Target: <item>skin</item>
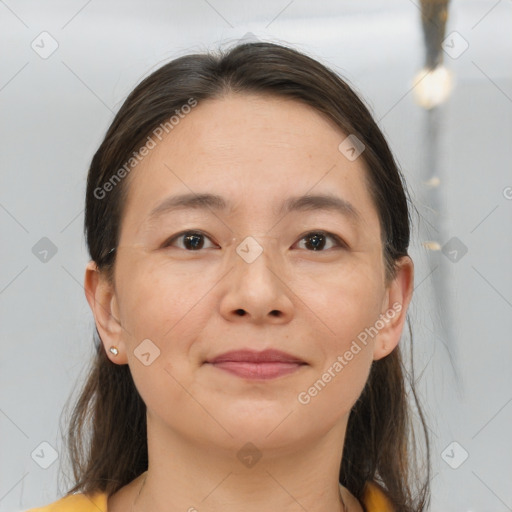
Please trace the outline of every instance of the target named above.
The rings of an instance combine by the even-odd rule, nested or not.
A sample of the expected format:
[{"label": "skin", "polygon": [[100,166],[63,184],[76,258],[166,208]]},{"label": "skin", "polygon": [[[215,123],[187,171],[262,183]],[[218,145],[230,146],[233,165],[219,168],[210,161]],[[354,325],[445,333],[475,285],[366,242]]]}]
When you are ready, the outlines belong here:
[{"label": "skin", "polygon": [[[147,478],[135,506],[135,511],[185,511],[193,507],[199,511],[342,511],[338,479],[348,415],[366,383],[372,361],[387,356],[399,342],[413,288],[413,262],[405,256],[393,281],[386,284],[378,214],[367,189],[364,159],[348,160],[337,148],[346,135],[314,109],[292,100],[252,94],[231,94],[223,98],[199,103],[129,175],[129,193],[122,223],[113,286],[90,261],[85,272],[85,292],[108,357],[116,364],[128,364],[139,392],[147,407],[149,465]],[[244,348],[262,350],[271,347],[291,353],[307,362],[295,373],[264,381],[247,380],[210,366],[203,361],[229,350]],[[298,402],[298,394],[309,389],[365,329],[373,324],[397,302],[403,309],[396,314],[306,406]],[[233,203],[232,211],[190,210],[169,213],[148,228],[146,220],[152,208],[168,195],[192,192],[217,193]],[[358,223],[334,211],[314,210],[278,215],[275,211],[288,196],[326,192],[346,199],[360,212]],[[142,485],[141,476],[108,498],[108,512],[129,511]],[[186,229],[199,229],[208,235],[200,251],[186,250],[183,237],[167,248],[161,247],[168,238]],[[250,235],[264,248],[260,256],[249,264],[237,254],[236,247]],[[327,237],[325,249],[313,252],[307,233],[318,229],[338,235],[349,247],[338,247],[336,241]],[[160,355],[146,367],[133,352],[147,338],[160,350]],[[236,454],[248,441],[254,444],[262,458],[250,468],[241,463]],[[344,488],[341,494],[349,511],[363,511],[357,500]],[[116,357],[108,351],[113,344],[120,350]]]}]

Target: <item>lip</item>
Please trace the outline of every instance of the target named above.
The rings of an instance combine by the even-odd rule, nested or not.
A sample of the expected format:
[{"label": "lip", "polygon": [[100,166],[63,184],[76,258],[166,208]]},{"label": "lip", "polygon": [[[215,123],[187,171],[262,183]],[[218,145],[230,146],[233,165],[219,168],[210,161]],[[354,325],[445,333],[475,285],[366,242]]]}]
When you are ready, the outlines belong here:
[{"label": "lip", "polygon": [[207,363],[218,369],[223,370],[242,378],[263,380],[277,378],[294,372],[307,363],[297,357],[278,350],[269,349],[260,352],[251,350],[240,350],[227,352],[207,361]]},{"label": "lip", "polygon": [[266,363],[288,363],[305,364],[304,361],[297,357],[279,350],[269,349],[262,351],[256,351],[248,349],[241,349],[243,350],[230,351],[219,355],[207,361],[207,362],[212,364],[228,362]]}]

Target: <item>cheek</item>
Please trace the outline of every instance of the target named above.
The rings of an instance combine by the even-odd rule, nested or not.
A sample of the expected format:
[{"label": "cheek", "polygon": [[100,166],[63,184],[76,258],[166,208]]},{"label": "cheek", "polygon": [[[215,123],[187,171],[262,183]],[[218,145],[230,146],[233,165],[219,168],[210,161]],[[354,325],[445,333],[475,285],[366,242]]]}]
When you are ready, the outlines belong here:
[{"label": "cheek", "polygon": [[312,429],[317,428],[320,421],[327,430],[333,426],[343,417],[347,417],[361,395],[367,381],[372,361],[370,349],[364,346],[360,352],[352,356],[350,361],[344,359],[343,354],[339,354],[340,360],[336,357],[326,365],[318,376],[302,389],[297,398],[298,408],[301,420],[307,424]]},{"label": "cheek", "polygon": [[379,319],[381,296],[384,287],[377,268],[369,263],[356,267],[344,268],[325,276],[316,276],[315,282],[310,282],[303,290],[304,299],[309,308],[317,314],[315,319],[323,335],[316,342],[322,353],[322,364],[310,387],[305,390],[305,403],[309,400],[316,403],[315,407],[322,409],[322,414],[328,414],[328,409],[332,407],[341,414],[351,408],[364,388],[373,359],[373,349],[374,339],[367,331]]},{"label": "cheek", "polygon": [[296,282],[296,289],[300,289],[300,295],[305,304],[314,315],[314,320],[326,335],[323,345],[332,353],[344,351],[357,336],[367,328],[373,325],[379,316],[382,296],[384,288],[381,282],[380,275],[370,263],[357,267],[345,267],[318,274],[305,281],[304,276]]},{"label": "cheek", "polygon": [[304,407],[305,421],[315,418],[323,418],[328,423],[336,421],[351,410],[363,390],[367,380],[373,359],[373,338],[364,331],[374,324],[380,313],[378,296],[379,288],[377,280],[353,273],[350,279],[344,279],[340,275],[338,280],[332,276],[329,283],[323,288],[324,293],[311,294],[308,306],[317,313],[322,321],[317,324],[321,327],[322,336],[317,336],[316,345],[320,354],[316,371],[302,389],[297,398],[298,403]]},{"label": "cheek", "polygon": [[133,266],[131,272],[124,274],[120,281],[119,294],[122,298],[121,317],[124,321],[128,330],[134,339],[154,338],[156,340],[183,339],[183,335],[187,328],[200,329],[201,327],[195,309],[209,287],[207,276],[199,280],[196,275],[189,272],[179,272],[169,267],[170,263],[166,262],[149,265],[144,262],[140,262]]},{"label": "cheek", "polygon": [[[186,399],[179,383],[186,387],[190,387],[191,362],[189,358],[191,346],[203,327],[208,315],[200,315],[200,308],[196,307],[204,293],[206,283],[183,273],[171,273],[166,265],[147,265],[144,261],[126,261],[124,266],[119,268],[118,283],[118,290],[121,321],[125,329],[124,333],[129,367],[137,389],[149,409],[158,408],[158,402],[163,396],[171,397],[174,404]],[[164,411],[168,404],[160,404]]]},{"label": "cheek", "polygon": [[129,273],[120,274],[118,292],[122,300],[120,307],[121,320],[127,331],[125,339],[127,346],[130,371],[136,386],[148,409],[164,411],[169,410],[169,399],[175,408],[180,403],[186,404],[187,396],[182,386],[189,389],[191,374],[190,346],[204,327],[204,323],[209,317],[198,305],[205,293],[211,286],[207,286],[206,280],[196,278],[187,274],[166,271],[165,265],[146,265],[140,263],[132,266]]}]

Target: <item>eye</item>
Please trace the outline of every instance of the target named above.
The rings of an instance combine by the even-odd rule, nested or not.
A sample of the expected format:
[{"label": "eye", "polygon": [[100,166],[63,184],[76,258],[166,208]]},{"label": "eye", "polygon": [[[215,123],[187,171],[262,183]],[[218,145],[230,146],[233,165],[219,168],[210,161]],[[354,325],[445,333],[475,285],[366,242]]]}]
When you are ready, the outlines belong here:
[{"label": "eye", "polygon": [[[334,247],[343,248],[348,248],[347,244],[339,237],[334,234],[321,231],[315,231],[306,234],[301,238],[299,243],[305,240],[305,248],[314,251],[325,251],[325,249],[330,249]],[[182,241],[182,246],[178,245],[179,248],[189,251],[196,251],[205,248],[205,239],[212,241],[207,235],[200,231],[185,231],[169,238],[162,246],[164,248],[173,246],[178,241]],[[329,246],[328,239],[335,242]],[[212,243],[212,248],[217,246]]]},{"label": "eye", "polygon": [[205,234],[200,231],[186,231],[173,236],[164,243],[162,247],[165,248],[173,245],[175,241],[182,239],[183,241],[183,246],[179,247],[179,248],[192,251],[196,251],[204,248],[204,243],[205,239],[211,240]]},{"label": "eye", "polygon": [[[321,251],[326,248],[326,241],[328,239],[334,240],[336,246],[342,248],[347,248],[347,245],[341,238],[334,234],[321,231],[314,231],[307,234],[301,238],[300,242],[306,239],[306,248],[315,251]],[[328,249],[332,248],[332,246],[327,248]]]}]

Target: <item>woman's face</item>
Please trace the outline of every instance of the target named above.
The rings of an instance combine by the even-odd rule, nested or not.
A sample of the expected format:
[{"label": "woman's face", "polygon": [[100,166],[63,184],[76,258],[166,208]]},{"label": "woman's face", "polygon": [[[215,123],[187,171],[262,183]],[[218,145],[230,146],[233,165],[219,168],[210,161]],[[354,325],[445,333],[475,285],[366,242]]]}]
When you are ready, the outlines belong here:
[{"label": "woman's face", "polygon": [[[139,392],[148,409],[148,428],[168,430],[195,443],[239,448],[249,441],[260,449],[289,446],[313,440],[335,428],[342,432],[350,410],[364,388],[372,361],[388,354],[398,343],[412,284],[412,263],[408,260],[391,286],[386,288],[379,218],[366,186],[364,160],[338,148],[347,136],[309,106],[291,100],[244,94],[200,102],[131,172],[115,268],[115,290],[102,278],[96,292],[113,316],[102,321],[100,311],[96,318],[101,337],[112,362],[128,364]],[[224,353],[239,350],[261,351],[276,349],[299,359],[303,364],[228,363],[217,365],[207,362]],[[152,216],[151,212],[168,199],[183,196],[196,200],[193,204],[169,207]],[[110,345],[118,346],[120,353],[116,358],[108,352]],[[217,201],[197,200],[203,194],[218,196]],[[249,374],[259,370],[267,379]]]}]

